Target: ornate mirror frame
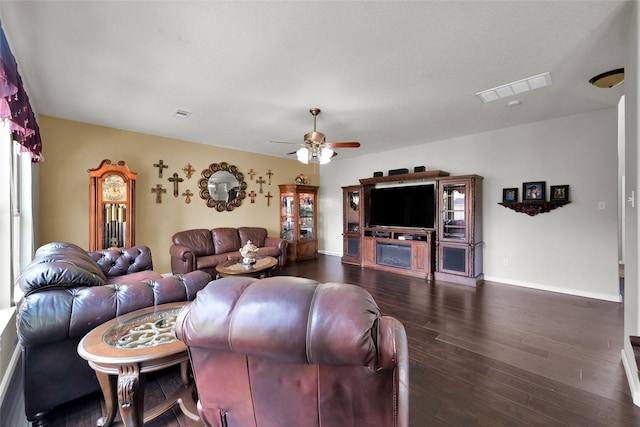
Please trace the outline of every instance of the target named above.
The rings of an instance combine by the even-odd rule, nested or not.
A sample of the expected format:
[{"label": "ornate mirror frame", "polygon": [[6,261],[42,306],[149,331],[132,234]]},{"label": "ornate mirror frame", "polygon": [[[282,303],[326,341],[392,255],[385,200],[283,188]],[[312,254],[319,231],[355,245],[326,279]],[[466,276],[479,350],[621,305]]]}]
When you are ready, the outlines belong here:
[{"label": "ornate mirror frame", "polygon": [[[202,178],[198,181],[199,193],[201,198],[205,200],[207,206],[211,208],[215,208],[217,212],[231,211],[242,204],[242,199],[246,198],[246,194],[247,184],[244,180],[244,176],[235,165],[231,165],[225,162],[210,164],[208,168],[202,171]],[[211,177],[215,174],[219,174],[223,172],[231,174],[238,181],[239,187],[235,196],[230,200],[223,201],[213,199],[210,194],[209,185]]]}]

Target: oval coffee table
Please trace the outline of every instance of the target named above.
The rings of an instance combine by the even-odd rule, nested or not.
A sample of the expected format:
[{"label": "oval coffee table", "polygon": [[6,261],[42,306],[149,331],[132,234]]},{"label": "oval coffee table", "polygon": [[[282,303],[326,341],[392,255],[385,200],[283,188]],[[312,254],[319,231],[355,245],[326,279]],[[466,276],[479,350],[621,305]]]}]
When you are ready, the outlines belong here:
[{"label": "oval coffee table", "polygon": [[243,264],[241,258],[227,261],[227,262],[216,265],[216,270],[218,277],[237,276],[246,276],[263,278],[269,276],[270,272],[277,266],[277,259],[270,256],[257,258],[257,259],[255,264],[248,266]]},{"label": "oval coffee table", "polygon": [[[110,426],[116,415],[116,401],[124,426],[137,427],[158,416],[177,404],[188,417],[196,421],[200,420],[193,396],[194,386],[190,380],[189,369],[189,356],[186,346],[174,336],[174,326],[178,313],[186,303],[178,302],[145,308],[115,318],[95,328],[82,338],[78,346],[78,354],[87,361],[95,371],[105,399],[105,414],[97,422],[97,426]],[[184,386],[175,395],[144,413],[144,374],[177,365],[181,364],[181,378]]]}]

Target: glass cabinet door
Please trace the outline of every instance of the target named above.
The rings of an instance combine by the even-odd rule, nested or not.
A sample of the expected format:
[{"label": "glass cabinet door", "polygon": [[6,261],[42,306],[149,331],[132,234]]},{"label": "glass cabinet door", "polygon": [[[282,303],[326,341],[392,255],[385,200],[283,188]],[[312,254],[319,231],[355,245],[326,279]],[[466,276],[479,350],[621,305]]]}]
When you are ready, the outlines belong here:
[{"label": "glass cabinet door", "polygon": [[315,239],[315,195],[310,193],[299,193],[299,205],[300,213],[299,211],[300,225],[300,239]]},{"label": "glass cabinet door", "polygon": [[360,230],[360,214],[359,210],[360,196],[360,191],[356,190],[346,191],[345,204],[343,209],[345,217],[344,225],[345,227],[345,232],[349,232],[358,233]]},{"label": "glass cabinet door", "polygon": [[295,201],[293,193],[281,194],[281,230],[282,238],[289,241],[294,240],[295,233],[295,229],[294,206]]},{"label": "glass cabinet door", "polygon": [[442,238],[447,239],[451,239],[466,240],[467,232],[466,234],[467,222],[465,216],[465,202],[466,184],[447,184],[443,186],[442,197]]}]

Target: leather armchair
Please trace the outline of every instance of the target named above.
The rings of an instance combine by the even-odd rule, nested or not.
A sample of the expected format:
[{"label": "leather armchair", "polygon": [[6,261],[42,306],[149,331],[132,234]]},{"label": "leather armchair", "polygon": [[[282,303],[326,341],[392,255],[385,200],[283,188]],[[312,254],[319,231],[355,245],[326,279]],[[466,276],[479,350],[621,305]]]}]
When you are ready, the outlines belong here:
[{"label": "leather armchair", "polygon": [[321,284],[313,280],[287,276],[260,279],[229,277],[212,282],[200,292],[194,301],[183,308],[176,323],[176,335],[188,346],[199,397],[198,410],[206,426],[225,427],[280,427],[285,426],[308,427],[374,426],[408,427],[408,353],[406,333],[402,324],[394,318],[382,315],[371,295],[363,288],[353,285],[338,283]]}]

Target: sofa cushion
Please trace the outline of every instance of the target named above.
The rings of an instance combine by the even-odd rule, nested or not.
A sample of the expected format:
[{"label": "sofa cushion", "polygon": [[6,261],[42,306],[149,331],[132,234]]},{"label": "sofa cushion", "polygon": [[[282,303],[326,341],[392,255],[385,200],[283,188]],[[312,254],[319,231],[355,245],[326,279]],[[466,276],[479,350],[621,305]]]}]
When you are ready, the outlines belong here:
[{"label": "sofa cushion", "polygon": [[191,229],[174,234],[172,240],[174,244],[184,246],[190,248],[197,257],[202,256],[211,255],[215,253],[215,251],[212,239],[211,231],[207,229]]},{"label": "sofa cushion", "polygon": [[228,252],[233,252],[237,251],[241,248],[240,239],[236,228],[227,227],[213,228],[211,232],[216,255]]},{"label": "sofa cushion", "polygon": [[260,247],[264,247],[264,242],[267,236],[267,231],[265,228],[255,227],[239,227],[238,232],[240,240],[240,247],[244,246],[249,239],[255,246]]},{"label": "sofa cushion", "polygon": [[[224,254],[219,254],[202,257],[198,257],[196,268],[199,270],[207,270],[205,269],[215,268],[218,264],[223,263],[227,261],[232,257],[232,253],[222,253]],[[237,256],[240,257],[239,251]]]}]

